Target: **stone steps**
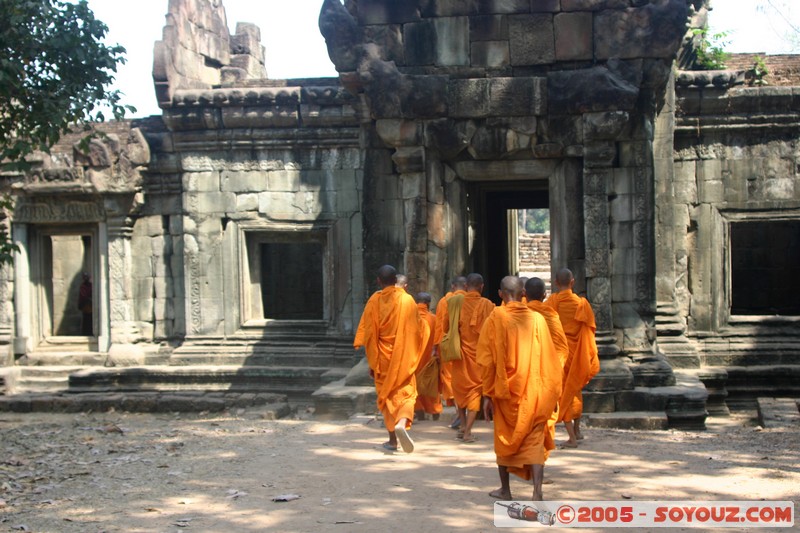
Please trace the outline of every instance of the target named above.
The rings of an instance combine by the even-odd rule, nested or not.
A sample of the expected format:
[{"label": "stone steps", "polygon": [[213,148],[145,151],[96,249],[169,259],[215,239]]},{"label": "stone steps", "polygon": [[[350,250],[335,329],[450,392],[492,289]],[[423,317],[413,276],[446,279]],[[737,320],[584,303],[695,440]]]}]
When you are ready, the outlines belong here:
[{"label": "stone steps", "polygon": [[601,413],[591,413],[587,414],[582,418],[588,427],[603,428],[646,430],[665,430],[670,428],[667,414],[650,411],[629,411],[627,412]]},{"label": "stone steps", "polygon": [[766,429],[796,429],[800,428],[800,401],[792,398],[757,398],[759,424]]},{"label": "stone steps", "polygon": [[281,393],[294,398],[310,398],[312,393],[323,384],[339,378],[344,370],[336,372],[327,367],[256,366],[206,365],[195,365],[191,366],[152,366],[105,368],[88,368],[71,374],[69,378],[69,391],[73,393],[98,392],[159,391],[213,391]]},{"label": "stone steps", "polygon": [[218,391],[206,392],[201,391],[169,392],[149,391],[151,392],[96,393],[73,394],[69,393],[49,394],[26,393],[0,397],[0,412],[105,412],[111,410],[134,412],[217,412],[235,408],[256,408],[263,411],[262,416],[266,419],[275,419],[287,416],[292,412],[286,395],[267,393],[242,393]]}]

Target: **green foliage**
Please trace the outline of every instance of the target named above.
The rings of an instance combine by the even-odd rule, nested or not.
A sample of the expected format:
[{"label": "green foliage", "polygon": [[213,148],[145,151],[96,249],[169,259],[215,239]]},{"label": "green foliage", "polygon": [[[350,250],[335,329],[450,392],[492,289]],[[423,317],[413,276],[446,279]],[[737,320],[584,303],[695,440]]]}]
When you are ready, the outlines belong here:
[{"label": "green foliage", "polygon": [[755,85],[762,86],[768,84],[764,77],[770,73],[766,65],[765,59],[760,56],[756,56],[754,64],[752,69],[753,77],[750,84]]},{"label": "green foliage", "polygon": [[550,231],[550,216],[549,209],[527,209],[527,210],[518,210],[518,217],[520,230],[527,233],[545,233]]},{"label": "green foliage", "polygon": [[[120,46],[107,46],[102,42],[108,30],[105,24],[96,19],[85,0],[74,3],[58,0],[0,0],[0,171],[21,171],[30,167],[24,159],[35,151],[48,151],[65,133],[80,128],[89,131],[91,123],[106,120],[102,108],[109,108],[115,120],[123,118],[126,111],[136,111],[133,107],[120,104],[121,92],[106,89],[113,82],[117,65],[124,62],[124,48]],[[0,228],[0,264],[9,262],[14,248],[5,231]],[[8,211],[12,203],[7,199],[0,203],[0,209]]]},{"label": "green foliage", "polygon": [[107,46],[101,42],[107,33],[106,25],[94,17],[85,0],[72,3],[59,0],[0,0],[0,136],[0,158],[5,170],[25,169],[24,157],[37,150],[47,151],[64,133],[77,126],[83,126],[106,119],[100,107],[108,105],[115,119],[123,118],[126,110],[134,110],[129,106],[120,105],[120,92],[105,89],[113,82],[117,64],[124,62],[122,46]]},{"label": "green foliage", "polygon": [[719,70],[725,68],[725,63],[730,57],[730,53],[725,52],[724,49],[729,43],[727,39],[729,32],[721,32],[709,34],[707,28],[693,29],[693,34],[697,37],[695,49],[696,55],[696,67],[701,70]]}]

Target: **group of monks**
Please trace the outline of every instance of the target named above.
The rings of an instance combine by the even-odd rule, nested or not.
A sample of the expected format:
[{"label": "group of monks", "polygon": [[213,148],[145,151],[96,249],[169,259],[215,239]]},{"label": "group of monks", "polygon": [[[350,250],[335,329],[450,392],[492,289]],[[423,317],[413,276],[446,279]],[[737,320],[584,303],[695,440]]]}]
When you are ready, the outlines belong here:
[{"label": "group of monks", "polygon": [[[423,291],[414,298],[406,290],[406,279],[388,264],[378,269],[377,278],[380,289],[367,301],[354,341],[355,349],[363,346],[377,393],[377,403],[390,437],[382,446],[388,450],[414,451],[414,443],[409,433],[416,412],[418,418],[427,413],[437,419],[444,403],[456,406],[456,416],[451,425],[464,443],[476,442],[472,429],[480,411],[494,425],[494,445],[501,486],[489,494],[499,500],[512,500],[508,475],[513,474],[533,482],[533,500],[543,500],[542,487],[545,460],[555,447],[555,424],[564,421],[569,439],[562,446],[576,448],[581,437],[582,389],[599,370],[594,314],[588,301],[573,292],[574,276],[568,269],[559,270],[554,281],[557,291],[545,300],[546,286],[542,279],[507,276],[501,280],[499,295],[503,303],[498,306],[482,295],[485,280],[477,272],[453,279],[450,291],[437,303],[435,316],[430,310],[431,296]],[[417,378],[433,358],[439,361],[439,385],[435,396],[418,395]]]}]

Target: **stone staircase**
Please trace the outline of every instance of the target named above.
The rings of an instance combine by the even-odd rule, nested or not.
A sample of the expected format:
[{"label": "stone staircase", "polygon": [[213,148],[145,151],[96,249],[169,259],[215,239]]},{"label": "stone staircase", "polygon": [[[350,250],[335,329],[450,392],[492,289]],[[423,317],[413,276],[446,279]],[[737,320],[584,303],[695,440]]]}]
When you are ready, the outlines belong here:
[{"label": "stone staircase", "polygon": [[42,395],[86,395],[177,394],[196,398],[199,394],[210,393],[241,395],[280,396],[296,402],[310,401],[312,393],[324,385],[343,378],[356,361],[350,338],[334,338],[312,332],[300,341],[279,335],[268,341],[261,339],[255,341],[244,338],[223,343],[210,340],[194,340],[174,350],[164,348],[147,351],[142,359],[124,365],[108,366],[110,357],[94,352],[58,352],[50,349],[30,354],[19,361],[17,365],[0,369],[0,394],[29,396]]}]

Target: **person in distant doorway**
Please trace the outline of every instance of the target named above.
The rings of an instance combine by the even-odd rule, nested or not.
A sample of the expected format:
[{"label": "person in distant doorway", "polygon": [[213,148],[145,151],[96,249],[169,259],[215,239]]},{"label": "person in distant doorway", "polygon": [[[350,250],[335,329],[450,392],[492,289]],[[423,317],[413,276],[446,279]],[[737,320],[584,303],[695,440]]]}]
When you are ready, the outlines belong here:
[{"label": "person in distant doorway", "polygon": [[93,336],[93,291],[91,277],[88,272],[83,272],[82,277],[82,282],[79,287],[78,302],[78,308],[82,314],[81,334],[87,336]]},{"label": "person in distant doorway", "polygon": [[364,346],[371,375],[374,379],[377,396],[377,405],[383,416],[385,426],[389,434],[389,440],[382,445],[386,450],[394,451],[400,445],[405,452],[410,453],[414,450],[414,443],[407,431],[412,425],[417,394],[415,372],[430,333],[427,323],[421,318],[414,298],[403,289],[397,286],[397,274],[395,268],[385,264],[378,271],[377,280],[381,290],[370,297],[363,311],[354,344],[355,349]]}]

